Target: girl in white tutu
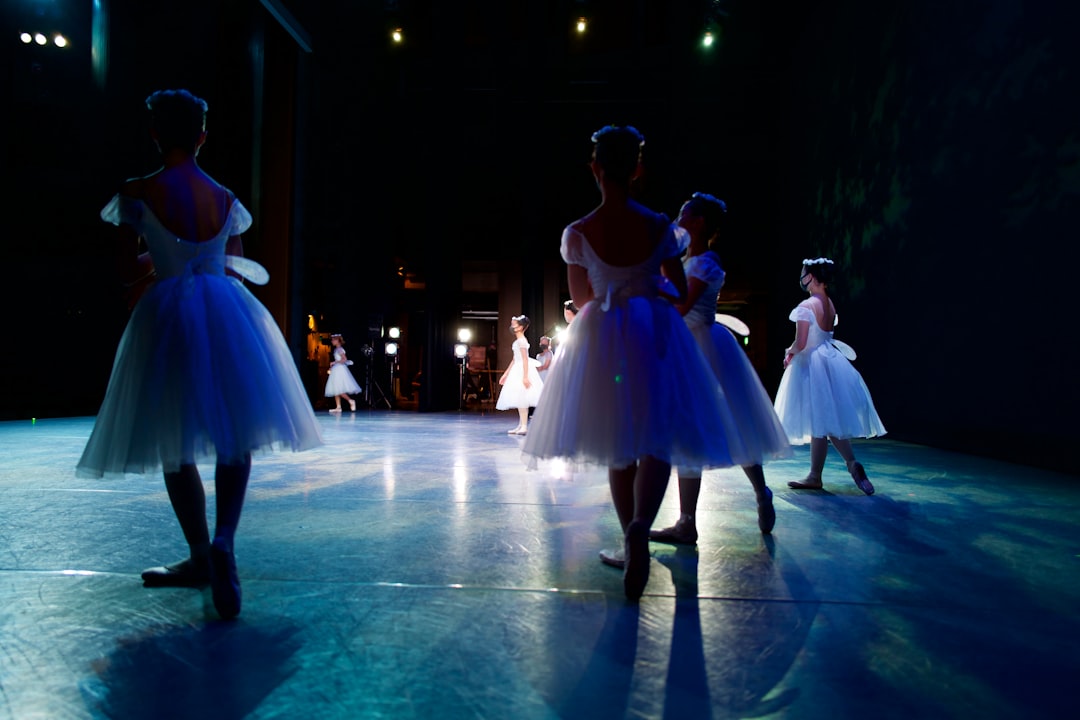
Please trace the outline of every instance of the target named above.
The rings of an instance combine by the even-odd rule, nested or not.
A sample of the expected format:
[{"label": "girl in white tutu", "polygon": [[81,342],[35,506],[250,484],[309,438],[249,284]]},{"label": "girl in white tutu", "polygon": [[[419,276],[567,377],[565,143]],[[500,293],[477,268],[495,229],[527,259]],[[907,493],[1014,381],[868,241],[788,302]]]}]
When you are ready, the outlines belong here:
[{"label": "girl in white tutu", "polygon": [[[677,224],[688,232],[690,241],[683,263],[688,282],[688,293],[685,300],[676,306],[702,350],[723,390],[736,421],[730,432],[738,436],[749,461],[742,466],[755,491],[759,529],[764,534],[770,534],[776,522],[771,490],[767,487],[762,466],[763,460],[791,456],[790,445],[770,399],[746,353],[729,329],[715,322],[717,297],[726,279],[719,258],[713,250],[727,207],[723,201],[704,193],[695,193],[681,208]],[[674,526],[649,533],[652,540],[681,544],[694,544],[697,540],[695,513],[701,486],[701,468],[681,467],[677,468],[681,516]]]},{"label": "girl in white tutu", "polygon": [[343,398],[349,403],[351,411],[356,412],[356,403],[349,395],[361,393],[362,389],[355,380],[349,368],[353,363],[347,356],[344,347],[345,342],[341,334],[331,334],[331,343],[333,347],[333,359],[328,373],[329,377],[324,391],[325,397],[331,397],[335,399],[336,407],[330,410],[331,413],[342,413],[341,402]]},{"label": "girl in white tutu", "polygon": [[563,315],[566,323],[566,327],[559,330],[553,339],[553,350],[554,356],[552,362],[552,368],[557,361],[563,347],[568,341],[570,336],[570,327],[579,312],[578,307],[574,304],[573,300],[568,300],[563,303]]},{"label": "girl in white tutu", "polygon": [[564,302],[563,305],[563,309],[564,319],[568,326],[568,329],[579,312],[579,308],[575,304],[572,299]]},{"label": "girl in white tutu", "polygon": [[672,463],[694,466],[728,466],[736,464],[726,442],[726,429],[734,423],[710,368],[678,312],[660,292],[662,273],[681,301],[687,290],[680,257],[682,232],[665,217],[646,208],[630,197],[631,181],[638,171],[642,137],[634,128],[609,126],[593,135],[595,146],[591,167],[602,196],[599,207],[563,230],[561,253],[568,266],[568,283],[572,299],[581,310],[568,330],[569,340],[561,347],[525,443],[524,453],[532,459],[555,458],[607,466],[614,505],[624,533],[624,592],[631,601],[641,597],[649,577],[649,531],[664,496]]},{"label": "girl in white tutu", "polygon": [[[236,277],[228,276],[226,267],[243,267],[241,234],[251,225],[252,217],[231,192],[200,170],[195,158],[205,139],[206,103],[183,89],[155,92],[146,100],[151,113],[151,133],[162,155],[163,167],[149,176],[128,181],[102,212],[103,219],[119,226],[131,281],[154,278],[135,306],[119,345],[103,405],[77,469],[80,476],[96,477],[163,470],[167,492],[190,549],[188,559],[145,571],[142,576],[146,586],[212,587],[214,605],[221,616],[229,619],[240,613],[241,597],[233,550],[234,538],[245,496],[253,452],[278,447],[300,450],[322,444],[317,424],[291,354],[273,318]],[[212,542],[208,532],[204,489],[195,463],[208,460],[215,461],[216,523]],[[254,278],[261,266],[247,261],[248,275]],[[150,252],[138,254],[140,241],[145,242]]]},{"label": "girl in white tutu", "polygon": [[829,441],[841,454],[856,485],[869,496],[875,491],[862,465],[856,459],[850,443],[850,438],[882,436],[886,433],[864,380],[845,355],[855,356],[849,347],[832,339],[838,315],[827,290],[833,279],[835,266],[832,259],[821,258],[803,260],[799,287],[811,296],[793,310],[788,318],[796,323],[796,341],[786,350],[784,362],[785,370],[776,396],[775,409],[792,444],[810,444],[811,470],[805,480],[788,482],[792,489],[822,489],[822,474]]},{"label": "girl in white tutu", "polygon": [[511,364],[501,376],[499,382],[502,387],[496,405],[497,410],[517,409],[520,423],[507,434],[522,435],[527,434],[529,408],[534,407],[538,404],[544,386],[537,369],[537,364],[532,361],[529,355],[530,344],[524,335],[531,323],[527,316],[519,315],[511,319],[510,329],[515,338],[512,348],[513,356]]}]

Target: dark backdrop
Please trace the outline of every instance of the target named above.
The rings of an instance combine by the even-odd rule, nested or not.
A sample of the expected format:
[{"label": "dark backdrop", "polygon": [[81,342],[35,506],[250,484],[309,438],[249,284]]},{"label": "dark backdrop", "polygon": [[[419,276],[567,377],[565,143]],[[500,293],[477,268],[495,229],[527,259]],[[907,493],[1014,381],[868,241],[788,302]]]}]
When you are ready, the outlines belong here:
[{"label": "dark backdrop", "polygon": [[[540,296],[544,264],[557,259],[559,230],[598,200],[587,166],[590,133],[605,123],[633,123],[647,135],[642,201],[671,215],[694,189],[722,195],[732,207],[721,253],[730,276],[726,293],[751,300],[764,331],[751,337],[755,361],[771,393],[793,328],[786,315],[802,297],[796,284],[801,257],[828,253],[840,263],[838,336],[858,349],[858,361],[891,436],[1076,472],[1072,402],[1079,396],[1064,292],[1077,260],[1078,57],[1067,34],[1078,18],[1071,6],[1005,0],[760,2],[724,1],[367,2],[104,2],[108,65],[94,65],[91,3],[25,2],[5,9],[12,29],[35,22],[69,26],[79,51],[63,56],[3,43],[9,110],[3,113],[6,307],[0,418],[95,413],[127,312],[109,275],[108,232],[96,215],[123,179],[155,169],[140,102],[153,88],[186,86],[210,101],[210,137],[200,162],[257,207],[275,151],[295,158],[287,316],[290,343],[301,354],[299,319],[315,312],[326,327],[357,339],[391,316],[413,318],[410,334],[427,345],[425,410],[448,407],[457,391],[453,366],[436,353],[462,299],[461,261],[502,261],[521,268],[524,310]],[[265,138],[268,95],[284,81],[296,84],[285,100],[298,115],[288,142]],[[310,40],[310,53],[286,35],[268,7],[287,7]],[[280,254],[258,227],[246,241],[253,258]],[[570,23],[580,14],[591,18],[585,38],[574,37]],[[707,24],[719,40],[710,52],[697,42]],[[388,30],[400,24],[407,34],[402,47],[388,42]],[[421,292],[404,289],[406,275],[426,283]]]}]

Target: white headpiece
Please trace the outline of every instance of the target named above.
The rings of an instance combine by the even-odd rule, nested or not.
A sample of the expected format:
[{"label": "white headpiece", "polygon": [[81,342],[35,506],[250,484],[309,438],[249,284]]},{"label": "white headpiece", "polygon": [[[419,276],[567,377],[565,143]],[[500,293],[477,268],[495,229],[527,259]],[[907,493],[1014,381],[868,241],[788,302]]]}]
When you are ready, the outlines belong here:
[{"label": "white headpiece", "polygon": [[802,262],[803,266],[810,266],[822,264],[826,264],[833,265],[834,263],[830,258],[820,257],[815,259],[804,259]]}]

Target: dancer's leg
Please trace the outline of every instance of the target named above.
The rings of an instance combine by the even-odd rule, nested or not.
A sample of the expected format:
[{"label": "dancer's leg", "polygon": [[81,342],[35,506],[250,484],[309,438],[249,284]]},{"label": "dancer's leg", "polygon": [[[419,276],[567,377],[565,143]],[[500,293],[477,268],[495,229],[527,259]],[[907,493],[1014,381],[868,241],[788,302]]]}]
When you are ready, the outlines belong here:
[{"label": "dancer's leg", "polygon": [[820,483],[822,479],[823,468],[825,463],[828,447],[828,443],[825,437],[814,437],[811,442],[811,466],[808,480],[816,479]]},{"label": "dancer's leg", "polygon": [[209,580],[209,556],[210,544],[206,518],[205,492],[196,465],[181,465],[178,471],[164,473],[166,488],[174,511],[189,547],[189,558],[168,565],[149,568],[142,573],[142,578],[147,586],[194,587],[204,586]]},{"label": "dancer's leg", "polygon": [[696,515],[696,510],[701,488],[701,475],[700,470],[695,471],[691,470],[686,473],[678,472],[678,484],[680,500],[680,511],[682,516],[688,518],[692,523]]},{"label": "dancer's leg", "polygon": [[875,490],[872,484],[869,480],[863,467],[856,459],[849,439],[841,439],[829,436],[829,440],[842,456],[846,463],[847,468],[855,483],[865,494],[870,495],[874,494]]},{"label": "dancer's leg", "polygon": [[226,541],[231,549],[242,510],[251,467],[251,456],[247,453],[238,464],[218,464],[215,473],[216,503],[216,518],[214,540],[222,539]]},{"label": "dancer's leg", "polygon": [[634,518],[635,506],[635,477],[639,468],[636,463],[625,468],[617,469],[609,468],[609,485],[613,503],[624,535],[630,523]]},{"label": "dancer's leg", "polygon": [[205,491],[197,467],[193,464],[181,466],[178,472],[165,473],[165,483],[169,498],[186,540],[189,546],[192,560],[205,561],[209,548],[210,541],[206,517],[206,506]]},{"label": "dancer's leg", "polygon": [[639,461],[637,472],[634,477],[634,506],[633,519],[627,527],[624,543],[625,562],[624,575],[624,591],[628,599],[635,600],[640,598],[648,582],[650,557],[648,547],[648,531],[654,520],[664,497],[671,471],[671,464],[650,456],[646,456]]},{"label": "dancer's leg", "polygon": [[[624,468],[618,469],[608,468],[609,485],[613,502],[622,532],[624,542],[627,528],[634,518],[634,496],[635,476],[637,472],[637,463]],[[602,563],[623,570],[625,566],[624,546],[620,545],[617,549],[600,549],[599,556]]]},{"label": "dancer's leg", "polygon": [[234,539],[243,506],[251,465],[251,458],[247,453],[240,462],[235,464],[218,463],[215,474],[216,502],[217,511],[214,538],[211,549],[211,583],[215,607],[223,618],[230,619],[239,615],[241,607],[241,591],[235,564]]},{"label": "dancer's leg", "polygon": [[812,437],[810,445],[810,471],[804,481],[792,481],[788,483],[789,487],[796,489],[820,489],[822,485],[822,474],[828,448],[828,439],[824,437]]},{"label": "dancer's leg", "polygon": [[671,464],[657,459],[651,456],[646,456],[640,460],[634,479],[634,505],[633,522],[643,523],[647,529],[655,519],[666,492],[671,472]]},{"label": "dancer's leg", "polygon": [[701,468],[680,469],[678,471],[678,479],[680,510],[680,516],[675,525],[663,529],[650,531],[650,539],[655,541],[678,544],[695,544],[698,537],[695,518],[697,505],[701,488]]},{"label": "dancer's leg", "polygon": [[766,484],[762,466],[759,464],[742,467],[755,491],[756,497],[759,529],[764,534],[770,534],[775,524],[775,512],[772,493]]}]

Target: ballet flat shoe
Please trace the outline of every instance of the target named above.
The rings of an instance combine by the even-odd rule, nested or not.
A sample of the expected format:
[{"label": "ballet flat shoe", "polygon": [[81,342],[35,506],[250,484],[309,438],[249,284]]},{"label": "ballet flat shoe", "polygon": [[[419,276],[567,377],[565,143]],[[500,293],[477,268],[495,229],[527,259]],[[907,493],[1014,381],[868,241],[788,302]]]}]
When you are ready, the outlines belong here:
[{"label": "ballet flat shoe", "polygon": [[620,549],[612,550],[604,549],[599,552],[600,561],[604,564],[618,569],[623,570],[625,566],[625,557],[624,550]]},{"label": "ballet flat shoe", "polygon": [[764,498],[758,500],[757,506],[758,522],[759,528],[762,534],[767,535],[771,534],[774,527],[776,518],[775,509],[773,503],[773,493],[769,488],[765,488]]},{"label": "ballet flat shoe", "polygon": [[792,489],[803,490],[805,489],[816,490],[824,489],[820,480],[815,483],[813,482],[808,482],[809,479],[802,481],[788,481],[788,487]]},{"label": "ballet flat shoe", "polygon": [[874,487],[867,477],[864,467],[858,462],[854,462],[850,471],[853,479],[858,488],[864,492],[868,496],[873,495],[875,491]]},{"label": "ballet flat shoe", "polygon": [[197,563],[189,558],[169,565],[148,568],[142,572],[141,577],[146,587],[180,587],[201,588],[210,584],[210,570],[207,562]]},{"label": "ballet flat shoe", "polygon": [[215,539],[210,548],[211,581],[212,597],[215,608],[223,619],[229,620],[234,618],[240,614],[241,606],[241,590],[236,568],[234,553],[224,542]]},{"label": "ballet flat shoe", "polygon": [[684,545],[693,545],[697,544],[698,534],[694,526],[680,521],[673,526],[667,528],[656,530],[650,530],[649,535],[649,539],[653,541],[671,544]]}]

